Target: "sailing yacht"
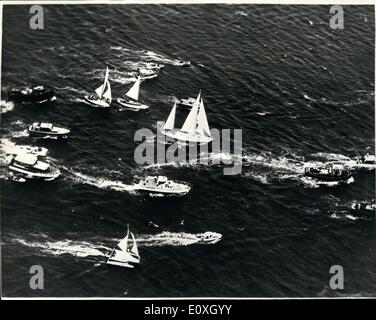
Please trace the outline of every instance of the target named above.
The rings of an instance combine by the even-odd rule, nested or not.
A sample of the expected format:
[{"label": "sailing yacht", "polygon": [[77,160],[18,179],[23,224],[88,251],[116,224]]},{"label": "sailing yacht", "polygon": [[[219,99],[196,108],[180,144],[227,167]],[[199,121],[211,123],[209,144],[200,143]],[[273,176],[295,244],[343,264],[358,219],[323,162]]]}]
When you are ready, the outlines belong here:
[{"label": "sailing yacht", "polygon": [[110,107],[112,101],[112,97],[110,84],[108,79],[109,77],[109,70],[107,66],[103,84],[95,90],[96,94],[97,95],[84,96],[85,101],[94,106],[97,107],[107,108]]},{"label": "sailing yacht", "polygon": [[162,134],[169,138],[183,142],[209,143],[213,140],[211,134],[202,98],[201,97],[201,91],[200,91],[194,103],[192,108],[185,121],[181,129],[175,128],[176,103],[174,105],[170,113],[164,126],[161,130]]},{"label": "sailing yacht", "polygon": [[124,98],[118,98],[117,101],[120,105],[125,107],[129,109],[130,110],[135,111],[144,110],[149,108],[149,106],[143,104],[138,101],[139,97],[140,85],[141,81],[140,77],[137,77],[136,81],[126,94]]},{"label": "sailing yacht", "polygon": [[[128,227],[127,234],[124,239],[121,240],[117,245],[119,249],[113,249],[109,255],[108,259],[106,263],[109,264],[123,267],[134,268],[133,264],[136,264],[140,262],[140,256],[138,250],[137,243],[133,233],[129,231],[129,225]],[[132,243],[131,247],[129,247],[129,235],[132,239]]]}]

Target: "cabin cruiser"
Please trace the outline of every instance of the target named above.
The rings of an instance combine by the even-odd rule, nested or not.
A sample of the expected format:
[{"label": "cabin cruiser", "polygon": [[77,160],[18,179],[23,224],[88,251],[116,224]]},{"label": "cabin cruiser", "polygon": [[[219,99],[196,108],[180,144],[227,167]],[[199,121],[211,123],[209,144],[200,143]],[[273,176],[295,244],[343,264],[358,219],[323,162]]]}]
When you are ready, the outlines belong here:
[{"label": "cabin cruiser", "polygon": [[217,242],[221,240],[222,236],[220,233],[212,232],[208,231],[200,235],[196,235],[200,238],[200,242],[209,243],[207,244],[212,244]]},{"label": "cabin cruiser", "polygon": [[90,95],[88,96],[84,96],[84,100],[91,105],[95,107],[108,108],[110,107],[112,101],[112,97],[111,88],[109,80],[109,70],[107,66],[103,84],[95,90],[95,94]]},{"label": "cabin cruiser", "polygon": [[151,194],[156,194],[177,195],[184,195],[189,192],[191,188],[188,184],[180,182],[169,180],[164,176],[149,176],[144,179],[142,179],[136,187],[136,190],[144,192]]},{"label": "cabin cruiser", "polygon": [[184,106],[193,108],[191,107],[193,107],[196,100],[195,98],[190,97],[185,99],[184,98],[178,101],[178,104]]},{"label": "cabin cruiser", "polygon": [[17,102],[42,103],[47,102],[47,101],[51,101],[55,98],[54,95],[54,90],[49,88],[45,88],[44,86],[34,86],[36,87],[29,88],[29,87],[22,89],[12,89],[12,90],[8,92],[8,99]]},{"label": "cabin cruiser", "polygon": [[69,129],[54,126],[52,123],[35,122],[29,126],[28,129],[29,134],[33,136],[46,137],[53,137],[66,138],[70,131]]},{"label": "cabin cruiser", "polygon": [[13,180],[23,182],[28,179],[34,179],[47,181],[51,181],[57,178],[60,174],[60,170],[46,162],[40,161],[36,155],[30,154],[19,154],[12,157],[9,163],[8,167],[10,171],[10,175]]},{"label": "cabin cruiser", "polygon": [[[109,253],[108,258],[106,263],[109,264],[123,267],[134,268],[134,264],[138,264],[141,260],[138,249],[136,240],[133,233],[129,231],[129,226],[128,228],[126,237],[119,242],[116,249],[115,248]],[[132,240],[131,246],[129,246],[129,236],[131,236]]]},{"label": "cabin cruiser", "polygon": [[323,182],[346,182],[352,179],[352,174],[348,169],[347,171],[343,165],[335,164],[329,164],[325,166],[314,166],[305,168],[304,176],[310,178]]},{"label": "cabin cruiser", "polygon": [[148,109],[150,107],[144,104],[143,104],[138,101],[139,97],[139,93],[141,80],[139,76],[136,81],[133,85],[128,91],[125,95],[124,98],[118,98],[116,101],[122,106],[132,111],[136,111]]}]

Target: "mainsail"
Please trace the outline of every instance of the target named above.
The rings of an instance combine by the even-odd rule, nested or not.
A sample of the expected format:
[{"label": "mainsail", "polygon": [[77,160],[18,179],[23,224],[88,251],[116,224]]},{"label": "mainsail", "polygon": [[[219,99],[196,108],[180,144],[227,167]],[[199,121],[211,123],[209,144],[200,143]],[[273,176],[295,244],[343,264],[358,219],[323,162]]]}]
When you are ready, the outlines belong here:
[{"label": "mainsail", "polygon": [[138,77],[136,81],[130,89],[126,94],[126,96],[130,97],[130,98],[135,100],[137,101],[139,97],[140,82],[140,78]]},{"label": "mainsail", "polygon": [[104,92],[103,97],[110,100],[110,104],[112,100],[112,98],[111,89],[109,81],[107,81],[107,89],[105,93]]},{"label": "mainsail", "polygon": [[126,251],[128,250],[128,243],[129,233],[129,229],[128,229],[126,237],[119,242],[118,245],[118,246],[121,250]]},{"label": "mainsail", "polygon": [[133,242],[132,249],[131,247],[130,253],[136,255],[134,256],[139,257],[139,254],[137,244],[134,236],[132,232],[131,233],[131,234]]},{"label": "mainsail", "polygon": [[196,129],[197,123],[197,119],[198,109],[200,104],[201,96],[201,91],[200,91],[192,108],[185,121],[181,130],[187,132]]},{"label": "mainsail", "polygon": [[210,129],[209,126],[205,110],[202,98],[200,102],[200,107],[197,119],[197,130],[202,131],[204,131],[202,132],[210,137],[211,137]]},{"label": "mainsail", "polygon": [[[111,92],[110,85],[108,79],[109,73],[108,66],[106,69],[105,77],[103,85],[102,85],[95,90],[95,91],[100,99],[106,94],[105,98],[109,98],[111,101]],[[106,86],[107,84],[108,88],[106,92],[105,93]]]},{"label": "mainsail", "polygon": [[174,106],[171,111],[163,128],[164,129],[174,129],[175,123],[176,107],[177,106],[175,102]]}]

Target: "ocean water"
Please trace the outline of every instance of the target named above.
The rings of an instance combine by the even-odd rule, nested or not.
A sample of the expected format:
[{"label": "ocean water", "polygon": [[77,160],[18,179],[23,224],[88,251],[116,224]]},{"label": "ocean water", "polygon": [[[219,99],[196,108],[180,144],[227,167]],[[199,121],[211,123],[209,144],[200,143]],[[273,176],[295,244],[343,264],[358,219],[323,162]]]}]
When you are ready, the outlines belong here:
[{"label": "ocean water", "polygon": [[[110,297],[292,297],[376,296],[375,212],[370,210],[352,210],[354,201],[371,202],[375,197],[375,171],[355,171],[353,183],[331,187],[321,186],[302,180],[300,176],[306,163],[340,160],[375,150],[374,70],[375,26],[374,6],[345,6],[344,30],[332,30],[329,25],[329,6],[255,5],[52,5],[44,6],[44,30],[30,30],[28,6],[3,6],[1,117],[1,241],[3,296]],[[137,165],[133,158],[135,147],[134,132],[142,127],[156,131],[156,122],[166,119],[176,99],[196,95],[201,88],[210,128],[242,129],[243,171],[237,176],[224,176],[222,165]],[[131,85],[133,71],[151,63],[163,64],[158,77],[141,83],[141,101],[152,106],[146,112],[132,113],[115,107],[110,110],[99,110],[84,103],[82,98],[102,83],[105,67],[109,67],[113,96],[122,96]],[[4,153],[15,145],[42,145],[49,149],[49,160],[60,168],[63,177],[51,183],[16,183],[8,179]],[[132,189],[138,179],[149,174],[161,174],[193,184],[188,196],[177,198],[143,197]],[[104,254],[124,235],[128,223],[138,239],[142,262],[135,270],[103,265]],[[14,87],[40,84],[55,87],[57,100],[45,105],[23,105],[7,101],[6,92]],[[72,129],[72,136],[65,142],[29,139],[24,128],[32,121],[48,121]],[[329,286],[331,265],[342,265],[346,281],[344,290],[332,291]],[[29,268],[40,264],[44,270],[44,290],[31,290]],[[222,240],[212,245],[199,243],[197,235],[207,231],[222,233]],[[178,66],[177,59],[192,61],[190,66]],[[176,120],[183,121],[186,113],[181,109]]]}]

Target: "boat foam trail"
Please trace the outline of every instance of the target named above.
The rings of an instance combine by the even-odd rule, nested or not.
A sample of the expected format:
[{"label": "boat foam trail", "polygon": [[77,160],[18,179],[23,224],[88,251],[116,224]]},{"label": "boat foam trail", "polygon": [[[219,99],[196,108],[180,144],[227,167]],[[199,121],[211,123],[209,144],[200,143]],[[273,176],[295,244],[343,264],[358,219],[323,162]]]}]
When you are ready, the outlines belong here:
[{"label": "boat foam trail", "polygon": [[73,178],[73,181],[76,183],[86,184],[94,186],[100,189],[108,189],[123,192],[127,192],[131,193],[136,191],[136,185],[129,185],[125,184],[120,181],[116,181],[110,180],[104,178],[94,177],[78,172],[76,172],[70,169],[66,168],[64,168],[64,169],[72,174],[71,178]]},{"label": "boat foam trail", "polygon": [[86,241],[76,241],[65,239],[67,240],[53,241],[31,241],[20,238],[14,238],[11,242],[23,245],[28,247],[37,249],[40,251],[49,255],[61,255],[68,254],[72,255],[76,257],[101,256],[105,256],[105,252],[111,250],[111,248],[101,245],[94,244]]},{"label": "boat foam trail", "polygon": [[[103,238],[101,241],[97,240],[85,241],[67,239],[54,241],[43,235],[39,235],[39,241],[15,237],[6,243],[14,244],[18,244],[38,250],[40,252],[50,255],[58,256],[68,254],[77,257],[86,257],[93,256],[102,257],[112,250],[112,247],[103,244]],[[195,234],[180,232],[182,233],[168,232],[166,231],[159,234],[153,235],[136,235],[137,242],[140,247],[182,246],[187,246],[197,244],[214,244],[221,240],[222,234],[211,232],[219,238],[211,242],[206,242],[202,240],[204,233],[199,233]],[[120,241],[122,239],[105,239],[107,243],[111,242],[115,243]],[[37,235],[32,235],[36,237]]]}]

